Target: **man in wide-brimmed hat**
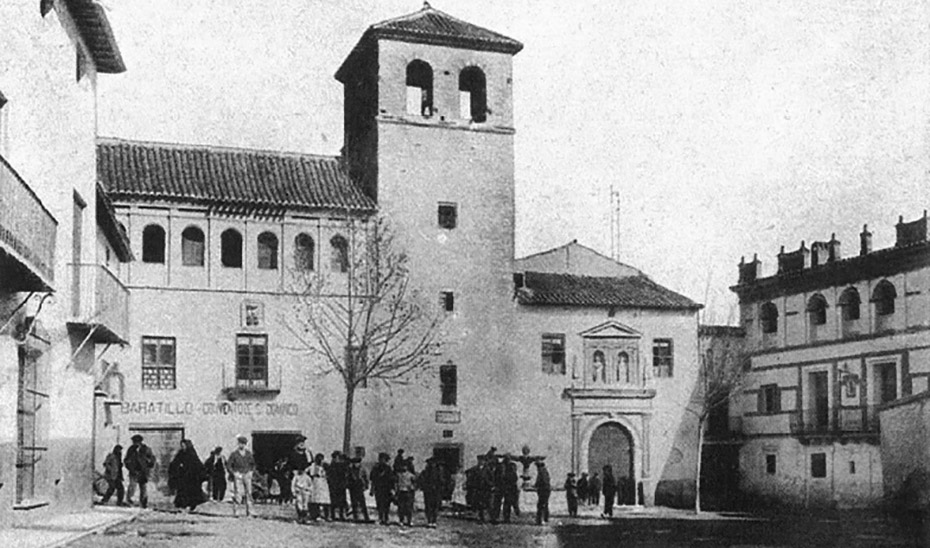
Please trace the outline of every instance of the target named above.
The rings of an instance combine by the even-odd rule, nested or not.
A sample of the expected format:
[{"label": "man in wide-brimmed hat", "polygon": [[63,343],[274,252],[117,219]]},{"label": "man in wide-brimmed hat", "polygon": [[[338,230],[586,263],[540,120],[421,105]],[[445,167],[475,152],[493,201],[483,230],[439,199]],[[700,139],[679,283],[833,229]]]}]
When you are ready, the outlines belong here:
[{"label": "man in wide-brimmed hat", "polygon": [[127,502],[131,503],[137,484],[139,491],[139,503],[141,508],[147,508],[148,499],[147,492],[147,484],[150,478],[151,472],[157,462],[151,449],[143,443],[143,435],[136,434],[131,437],[132,444],[126,453],[124,461],[129,477],[129,484],[127,492]]}]

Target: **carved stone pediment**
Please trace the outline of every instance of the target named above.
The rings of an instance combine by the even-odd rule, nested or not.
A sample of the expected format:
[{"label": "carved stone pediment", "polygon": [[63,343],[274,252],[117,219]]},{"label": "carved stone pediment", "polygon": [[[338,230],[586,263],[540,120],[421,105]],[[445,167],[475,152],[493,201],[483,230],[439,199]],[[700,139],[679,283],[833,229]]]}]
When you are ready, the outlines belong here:
[{"label": "carved stone pediment", "polygon": [[632,328],[614,320],[610,320],[580,333],[580,336],[586,339],[616,338],[631,339],[638,339],[642,337],[641,333]]}]

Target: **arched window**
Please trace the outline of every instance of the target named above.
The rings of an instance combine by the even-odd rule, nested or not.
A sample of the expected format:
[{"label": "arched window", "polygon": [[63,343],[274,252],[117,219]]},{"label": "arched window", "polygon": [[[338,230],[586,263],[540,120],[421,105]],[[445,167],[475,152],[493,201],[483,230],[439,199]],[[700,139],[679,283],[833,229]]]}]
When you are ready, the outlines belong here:
[{"label": "arched window", "polygon": [[258,254],[257,256],[259,269],[273,270],[278,268],[278,241],[276,236],[270,232],[262,232],[257,239]]},{"label": "arched window", "polygon": [[872,295],[872,300],[875,304],[875,311],[877,316],[884,316],[894,314],[895,310],[895,305],[896,291],[894,285],[887,280],[883,280],[876,285]]},{"label": "arched window", "polygon": [[595,382],[605,382],[606,377],[605,356],[603,352],[597,349],[593,354],[592,359],[592,380]]},{"label": "arched window", "polygon": [[223,267],[242,268],[242,244],[243,242],[241,234],[236,230],[231,228],[224,231],[221,235],[221,263]]},{"label": "arched window", "polygon": [[776,305],[770,301],[762,305],[760,315],[760,319],[762,331],[765,334],[776,333],[778,330],[778,311]]},{"label": "arched window", "polygon": [[461,117],[477,123],[482,123],[486,121],[488,111],[487,107],[486,80],[484,72],[478,67],[470,66],[462,70],[459,76],[460,106],[460,111]]},{"label": "arched window", "polygon": [[315,249],[314,240],[308,234],[302,233],[295,238],[295,266],[298,270],[311,271],[314,269],[314,257]]},{"label": "arched window", "polygon": [[165,230],[160,225],[154,224],[150,224],[143,229],[142,248],[142,261],[146,263],[165,263]]},{"label": "arched window", "polygon": [[433,70],[429,64],[421,60],[415,60],[407,65],[406,74],[407,106],[407,113],[427,117],[431,116],[433,112]]},{"label": "arched window", "polygon": [[823,295],[818,293],[812,296],[808,301],[807,310],[809,317],[810,325],[815,326],[826,324],[827,316],[827,303]]},{"label": "arched window", "polygon": [[619,372],[618,378],[621,382],[630,383],[632,382],[632,373],[630,365],[630,356],[625,352],[621,351],[617,356],[617,360]]},{"label": "arched window", "polygon": [[186,266],[204,266],[204,256],[205,240],[203,231],[199,228],[195,226],[190,226],[185,228],[181,235],[182,259],[182,264]]},{"label": "arched window", "polygon": [[842,321],[854,321],[860,319],[860,307],[861,301],[858,291],[853,287],[849,287],[843,291],[839,299],[838,304],[842,309]]},{"label": "arched window", "polygon": [[348,244],[344,237],[337,235],[330,240],[331,250],[331,269],[336,272],[340,272],[344,273],[348,271],[349,266],[348,249]]}]

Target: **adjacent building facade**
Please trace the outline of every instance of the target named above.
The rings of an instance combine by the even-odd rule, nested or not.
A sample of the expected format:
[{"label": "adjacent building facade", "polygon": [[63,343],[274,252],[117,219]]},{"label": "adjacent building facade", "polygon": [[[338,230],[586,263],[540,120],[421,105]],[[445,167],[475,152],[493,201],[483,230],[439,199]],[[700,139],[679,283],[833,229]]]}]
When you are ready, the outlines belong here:
[{"label": "adjacent building facade", "polygon": [[96,133],[95,92],[98,75],[126,70],[102,7],[88,0],[44,0],[40,2],[5,2],[0,5],[0,272],[0,527],[27,523],[45,515],[89,508],[92,501],[91,483],[97,459],[93,451],[94,428],[101,401],[95,389],[107,365],[100,357],[110,345],[124,343],[128,326],[128,292],[119,280],[122,266],[132,258],[128,243],[101,188],[96,183]]},{"label": "adjacent building facade", "polygon": [[426,6],[418,12],[370,26],[335,75],[345,86],[345,149],[342,157],[115,140],[98,142],[98,174],[127,232],[137,260],[123,270],[122,280],[131,291],[130,348],[114,355],[106,421],[98,437],[99,451],[138,432],[147,436],[163,468],[184,435],[201,447],[230,446],[236,434],[250,435],[261,468],[266,469],[303,433],[314,451],[327,453],[342,446],[343,387],[336,375],[318,376],[287,322],[295,299],[294,273],[321,277],[337,299],[344,290],[345,254],[358,245],[349,234],[378,214],[388,221],[409,261],[411,282],[443,319],[443,348],[434,368],[401,387],[372,383],[356,392],[353,451],[366,457],[402,448],[419,459],[436,454],[453,470],[494,446],[501,452],[545,455],[553,474],[587,471],[611,463],[623,481],[623,501],[632,504],[687,498],[693,490],[694,426],[686,410],[698,368],[697,313],[701,305],[658,285],[641,272],[573,243],[514,262],[512,60],[522,44]]},{"label": "adjacent building facade", "polygon": [[746,438],[740,455],[743,488],[752,494],[794,504],[847,507],[870,505],[884,494],[878,409],[896,399],[927,391],[930,374],[930,249],[926,212],[919,220],[897,223],[895,246],[873,251],[867,226],[861,231],[859,253],[845,259],[835,238],[778,255],[778,273],[763,277],[759,260],[739,264],[739,283],[731,288],[739,296],[741,317],[752,366],[742,399],[742,430]]}]

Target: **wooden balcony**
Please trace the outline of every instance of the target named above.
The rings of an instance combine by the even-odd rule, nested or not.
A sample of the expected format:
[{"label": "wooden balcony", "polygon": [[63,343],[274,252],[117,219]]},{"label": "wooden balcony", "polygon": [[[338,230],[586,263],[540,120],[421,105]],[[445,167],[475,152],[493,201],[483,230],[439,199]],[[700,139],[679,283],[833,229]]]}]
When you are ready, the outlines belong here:
[{"label": "wooden balcony", "polygon": [[241,399],[272,399],[281,392],[282,369],[280,362],[273,364],[269,364],[262,374],[256,374],[253,370],[250,377],[250,372],[240,370],[234,363],[224,366],[222,373],[223,393],[228,400],[233,401]]},{"label": "wooden balcony", "polygon": [[57,221],[43,205],[33,191],[4,158],[0,155],[0,279],[3,285],[2,290],[11,292],[22,291],[52,291],[54,279],[54,257],[57,228]]},{"label": "wooden balcony", "polygon": [[95,264],[68,264],[72,269],[73,280],[72,307],[72,320],[68,324],[69,328],[86,333],[90,341],[103,344],[127,344],[129,329],[129,290],[106,266]]}]

